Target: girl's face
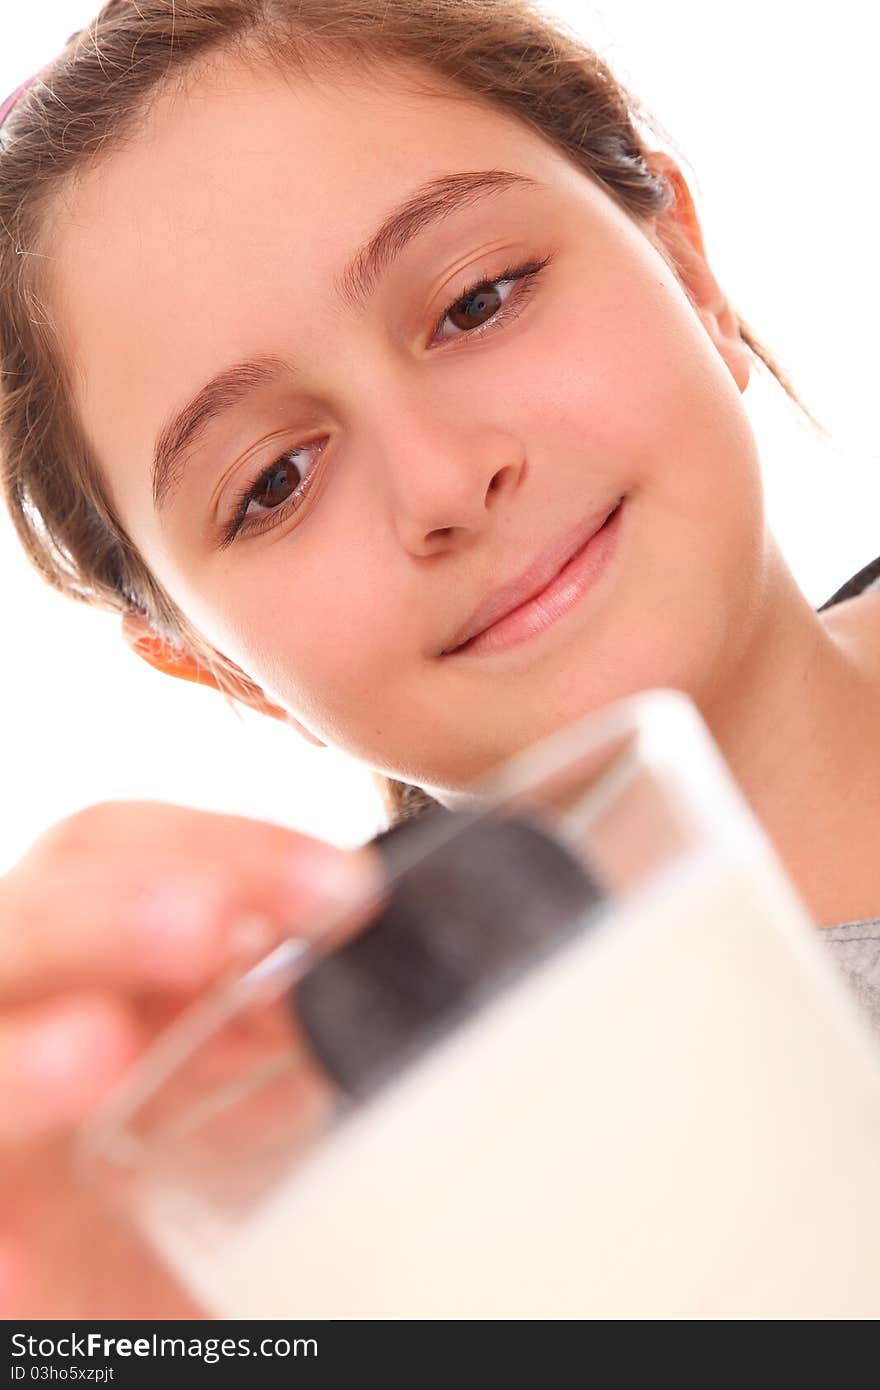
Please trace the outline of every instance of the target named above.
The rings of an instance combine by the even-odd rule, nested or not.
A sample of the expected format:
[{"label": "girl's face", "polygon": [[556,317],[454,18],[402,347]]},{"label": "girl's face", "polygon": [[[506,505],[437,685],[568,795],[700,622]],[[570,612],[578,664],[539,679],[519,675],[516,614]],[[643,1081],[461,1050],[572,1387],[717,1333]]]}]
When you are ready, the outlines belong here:
[{"label": "girl's face", "polygon": [[[639,229],[596,182],[514,117],[444,88],[418,90],[402,69],[338,84],[290,83],[228,62],[158,104],[139,136],[68,192],[53,245],[52,297],[84,427],[123,523],[158,579],[202,633],[315,735],[378,769],[440,792],[464,786],[504,756],[607,701],[649,686],[674,686],[707,700],[739,655],[765,581],[766,544],[757,453],[741,400],[749,365],[720,293],[679,211]],[[613,545],[593,586],[529,639],[449,652],[480,606],[549,555],[555,565],[623,497]],[[376,243],[372,239],[384,220],[440,179],[427,204]],[[695,308],[656,245],[672,245],[696,299]],[[165,478],[154,502],[155,458]]]}]

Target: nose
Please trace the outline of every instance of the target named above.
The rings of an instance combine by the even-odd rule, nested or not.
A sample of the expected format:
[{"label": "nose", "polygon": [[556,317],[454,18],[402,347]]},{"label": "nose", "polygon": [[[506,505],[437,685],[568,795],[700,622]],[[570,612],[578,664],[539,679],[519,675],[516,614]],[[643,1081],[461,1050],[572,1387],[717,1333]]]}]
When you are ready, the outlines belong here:
[{"label": "nose", "polygon": [[522,484],[526,470],[524,448],[514,435],[499,426],[479,421],[478,414],[440,421],[426,417],[425,412],[413,410],[395,414],[391,430],[387,420],[381,432],[381,472],[394,528],[402,546],[413,555],[429,555],[461,543],[496,522]]}]

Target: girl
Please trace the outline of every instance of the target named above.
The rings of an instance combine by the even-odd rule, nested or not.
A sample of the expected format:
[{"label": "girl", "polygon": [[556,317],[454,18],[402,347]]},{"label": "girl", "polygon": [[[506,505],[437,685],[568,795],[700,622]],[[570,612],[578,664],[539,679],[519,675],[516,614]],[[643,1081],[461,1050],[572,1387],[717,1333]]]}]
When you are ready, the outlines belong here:
[{"label": "girl", "polygon": [[[0,328],[5,389],[1,442],[7,504],[25,547],[46,578],[73,597],[118,611],[125,639],[150,663],[267,711],[311,741],[344,748],[385,778],[397,818],[455,796],[504,757],[583,714],[638,689],[675,686],[693,697],[818,925],[861,947],[880,904],[871,819],[880,764],[880,601],[868,569],[817,614],[804,599],[765,524],[757,449],[741,399],[757,358],[795,393],[713,277],[688,187],[675,160],[646,143],[637,126],[656,127],[600,60],[525,0],[296,0],[114,0],[10,110],[0,154]],[[330,866],[330,891],[342,893],[343,873],[370,875],[370,853],[337,854],[279,830],[166,806],[97,807],[50,833],[4,880],[3,932],[10,937],[5,1083],[33,1201],[18,1204],[9,1281],[22,1288],[21,1243],[40,1252],[46,1177],[63,1182],[58,1161],[41,1168],[23,1139],[64,1130],[117,1074],[158,1019],[135,998],[196,988],[233,951],[236,914],[257,909],[280,931],[304,909],[309,865]],[[131,1260],[130,1236],[89,1236],[95,1286],[83,1310],[147,1316],[189,1305],[165,1276]],[[70,1316],[77,1243],[72,1237],[53,1284],[28,1305]],[[102,1028],[102,1056],[70,1062],[73,1004],[80,1029]],[[53,1026],[55,1084],[27,1080]]]}]

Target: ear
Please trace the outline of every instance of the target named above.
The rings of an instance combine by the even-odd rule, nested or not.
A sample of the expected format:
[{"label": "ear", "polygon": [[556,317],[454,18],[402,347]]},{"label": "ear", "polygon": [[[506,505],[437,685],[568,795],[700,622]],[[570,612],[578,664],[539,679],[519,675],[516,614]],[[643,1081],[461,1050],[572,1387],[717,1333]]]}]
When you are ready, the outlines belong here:
[{"label": "ear", "polygon": [[[146,618],[133,612],[128,612],[123,617],[121,626],[123,639],[135,654],[155,669],[177,678],[221,689],[211,672],[199,664],[195,657],[184,649],[175,647],[154,631]],[[231,692],[235,699],[258,711],[292,726],[311,744],[321,747],[327,746],[283,708],[270,702],[263,692],[242,673]]]},{"label": "ear", "polygon": [[650,151],[647,157],[650,167],[664,175],[674,190],[674,202],[654,218],[656,237],[662,244],[660,248],[671,261],[698,315],[720,354],[727,364],[741,392],[745,390],[750,378],[751,364],[750,351],[740,334],[738,317],[718,284],[707,262],[701,228],[687,183],[679,167],[669,155],[659,151]]}]

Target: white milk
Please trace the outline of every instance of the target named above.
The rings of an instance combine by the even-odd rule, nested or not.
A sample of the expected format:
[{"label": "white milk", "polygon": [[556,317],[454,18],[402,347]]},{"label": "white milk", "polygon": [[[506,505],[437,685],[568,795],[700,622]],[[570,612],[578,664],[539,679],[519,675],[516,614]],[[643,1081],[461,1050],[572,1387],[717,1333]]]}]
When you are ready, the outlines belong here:
[{"label": "white milk", "polygon": [[492,1002],[325,1138],[246,1223],[227,1233],[167,1194],[148,1199],[152,1236],[209,1309],[224,1318],[454,1318],[875,1317],[880,1315],[880,1050],[774,859],[758,855],[754,865],[708,858],[679,866]]}]

